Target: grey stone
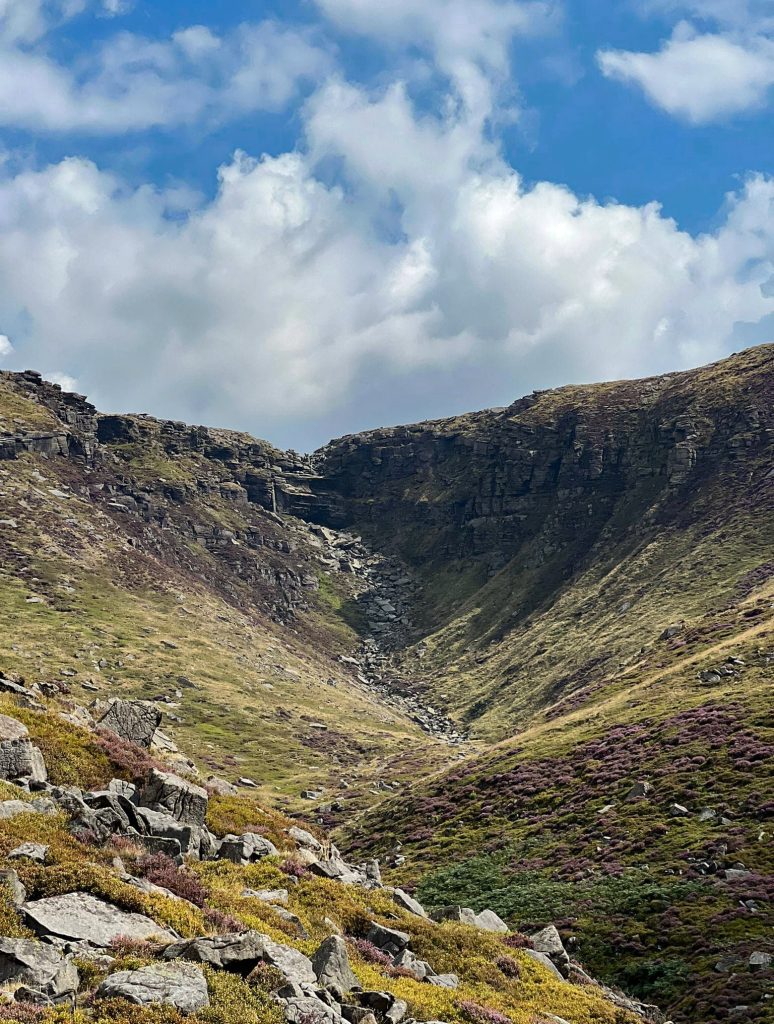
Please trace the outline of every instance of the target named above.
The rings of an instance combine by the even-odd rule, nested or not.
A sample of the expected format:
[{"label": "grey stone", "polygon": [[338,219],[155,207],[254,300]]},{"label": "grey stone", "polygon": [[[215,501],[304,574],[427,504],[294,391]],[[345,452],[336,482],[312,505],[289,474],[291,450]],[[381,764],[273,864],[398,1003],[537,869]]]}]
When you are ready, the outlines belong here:
[{"label": "grey stone", "polygon": [[297,826],[292,826],[287,830],[287,834],[301,847],[312,850],[316,852],[322,852],[322,845],[311,833]]},{"label": "grey stone", "polygon": [[312,966],[319,984],[328,989],[332,990],[335,996],[340,1000],[346,992],[358,987],[359,983],[350,966],[346,944],[342,938],[334,935],[325,939],[312,957]]},{"label": "grey stone", "polygon": [[679,803],[675,803],[670,806],[670,815],[674,817],[684,817],[689,815],[690,813],[689,809],[683,805],[677,804]]},{"label": "grey stone", "polygon": [[151,703],[144,701],[134,701],[111,697],[106,711],[98,719],[98,724],[103,728],[110,730],[123,739],[149,749],[154,735],[162,720],[161,712]]},{"label": "grey stone", "polygon": [[569,970],[570,958],[563,944],[557,929],[554,925],[549,925],[530,937],[535,951],[542,953],[548,956],[565,978]]},{"label": "grey stone", "polygon": [[372,922],[365,938],[377,947],[391,952],[396,955],[410,945],[410,937],[408,933],[387,927],[376,922]]},{"label": "grey stone", "polygon": [[256,899],[269,904],[278,904],[282,905],[287,904],[289,897],[289,893],[287,889],[270,890],[255,890],[247,888],[242,893],[242,897]]},{"label": "grey stone", "polygon": [[439,923],[447,921],[464,924],[472,926],[477,926],[476,913],[471,909],[455,905],[433,909],[431,913],[431,919]]},{"label": "grey stone", "polygon": [[39,843],[26,842],[8,853],[8,859],[28,859],[40,863],[44,863],[49,849],[48,845],[39,844]]},{"label": "grey stone", "polygon": [[749,968],[754,971],[763,970],[767,970],[772,964],[773,959],[772,954],[761,951],[754,951],[750,956],[748,962]]},{"label": "grey stone", "polygon": [[246,833],[240,836],[230,835],[225,836],[220,844],[218,855],[220,859],[228,860],[235,864],[245,866],[266,857],[276,855],[278,852],[275,846],[266,838],[254,833]]},{"label": "grey stone", "polygon": [[424,980],[428,983],[435,986],[450,989],[456,989],[459,985],[459,978],[456,974],[448,973],[450,974],[432,975],[426,976]]},{"label": "grey stone", "polygon": [[395,903],[403,909],[417,916],[428,919],[428,915],[420,903],[400,888],[392,888],[387,891],[389,891]]},{"label": "grey stone", "polygon": [[19,908],[25,903],[27,896],[26,891],[20,880],[16,871],[12,869],[0,869],[0,883],[5,885],[9,888],[14,907]]},{"label": "grey stone", "polygon": [[204,826],[208,805],[208,795],[206,790],[171,773],[167,773],[152,769],[148,780],[138,795],[138,802],[143,806],[159,812],[170,814],[175,819],[185,824]]},{"label": "grey stone", "polygon": [[276,967],[290,981],[316,983],[316,977],[311,961],[307,957],[290,947],[275,942],[261,933],[250,931],[242,934],[229,934],[204,938],[197,938],[174,943],[164,950],[163,958],[169,960],[178,959],[189,960],[238,973],[246,977],[260,962]]},{"label": "grey stone", "polygon": [[73,892],[66,894],[25,903],[22,910],[29,925],[39,934],[73,940],[85,940],[98,947],[108,947],[112,941],[120,936],[143,940],[152,938],[171,939],[176,936],[144,915],[124,911],[87,893]]},{"label": "grey stone", "polygon": [[201,969],[190,963],[161,963],[131,971],[121,971],[110,976],[101,983],[96,994],[98,998],[122,998],[138,1005],[162,1004],[172,1006],[184,1013],[191,1014],[208,1007],[209,1001],[207,984]]},{"label": "grey stone", "polygon": [[506,923],[495,913],[488,909],[486,909],[475,915],[475,923],[477,927],[483,930],[504,934],[508,933],[509,929]]},{"label": "grey stone", "polygon": [[38,940],[11,938],[0,938],[0,985],[20,983],[50,999],[55,1002],[62,997],[77,991],[79,984],[79,974],[74,964],[54,947]]},{"label": "grey stone", "polygon": [[551,960],[546,954],[536,950],[528,949],[523,949],[522,952],[545,968],[558,980],[564,980],[563,976]]},{"label": "grey stone", "polygon": [[0,820],[8,820],[23,814],[36,814],[43,813],[31,802],[27,802],[19,800],[7,800],[0,802]]},{"label": "grey stone", "polygon": [[30,741],[27,727],[17,720],[0,714],[0,779],[12,781],[27,780],[44,782],[47,778],[46,766],[41,751]]}]

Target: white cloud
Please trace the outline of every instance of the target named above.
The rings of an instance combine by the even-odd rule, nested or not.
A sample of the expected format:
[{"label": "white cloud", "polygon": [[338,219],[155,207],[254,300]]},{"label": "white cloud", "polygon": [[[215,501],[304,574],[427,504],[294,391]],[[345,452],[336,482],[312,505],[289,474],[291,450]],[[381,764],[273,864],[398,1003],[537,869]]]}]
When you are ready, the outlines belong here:
[{"label": "white cloud", "polygon": [[430,51],[436,69],[452,80],[459,96],[468,107],[480,114],[489,113],[493,85],[510,75],[509,51],[515,36],[546,32],[557,23],[559,6],[554,0],[399,0],[376,4],[371,0],[314,0],[322,13],[344,31],[373,37],[381,45]]},{"label": "white cloud", "polygon": [[36,28],[33,22],[18,23],[3,45],[0,39],[0,124],[39,131],[113,133],[212,120],[218,121],[259,109],[279,110],[294,97],[300,83],[320,77],[329,67],[329,57],[306,32],[283,28],[271,22],[242,27],[223,38],[216,37],[206,27],[194,26],[175,33],[170,40],[156,42],[123,32],[110,38],[101,49],[75,66],[63,66],[51,58],[42,44],[32,47],[19,45],[21,31],[29,39],[46,28],[42,19]]},{"label": "white cloud", "polygon": [[0,357],[10,355],[13,351],[13,346],[9,338],[5,334],[0,334]]},{"label": "white cloud", "polygon": [[59,385],[63,391],[70,392],[77,392],[78,385],[78,381],[69,375],[58,372],[50,372],[45,374],[46,378],[53,383]]},{"label": "white cloud", "polygon": [[695,34],[682,25],[657,53],[640,53],[624,51],[603,51],[598,56],[600,67],[606,76],[639,85],[651,101],[671,114],[685,118],[693,123],[702,123],[763,106],[767,101],[774,82],[774,41],[761,36],[741,41],[719,34]]},{"label": "white cloud", "polygon": [[[71,159],[41,171],[25,171],[0,183],[0,318],[13,331],[23,364],[61,367],[105,407],[146,409],[191,420],[251,428],[278,440],[323,441],[321,424],[333,409],[348,409],[349,423],[367,421],[373,412],[359,393],[377,378],[381,393],[399,397],[409,380],[423,380],[421,412],[447,406],[449,374],[478,375],[485,395],[518,397],[525,364],[558,382],[651,372],[720,357],[733,343],[735,324],[756,324],[774,311],[774,297],[761,289],[774,275],[774,182],[754,177],[729,202],[725,220],[715,233],[692,238],[652,206],[601,205],[546,182],[529,189],[484,140],[471,117],[420,118],[399,86],[375,98],[351,86],[332,82],[307,109],[308,152],[253,160],[241,154],[221,170],[219,194],[184,220],[164,216],[168,197],[147,189],[130,190],[86,160]],[[332,157],[346,168],[346,189],[322,183],[315,163]],[[297,432],[290,439],[282,425],[293,421]]]},{"label": "white cloud", "polygon": [[597,62],[606,76],[641,88],[651,102],[673,115],[696,125],[764,108],[774,95],[774,10],[770,0],[649,0],[642,13],[673,13],[686,19],[677,22],[670,38],[655,52],[616,50],[598,51]]}]

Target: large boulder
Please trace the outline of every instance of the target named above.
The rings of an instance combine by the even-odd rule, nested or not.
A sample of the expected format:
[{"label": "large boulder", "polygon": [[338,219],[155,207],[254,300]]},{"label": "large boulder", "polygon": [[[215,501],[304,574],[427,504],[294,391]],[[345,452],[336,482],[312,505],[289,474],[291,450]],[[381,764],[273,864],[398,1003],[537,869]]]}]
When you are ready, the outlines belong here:
[{"label": "large boulder", "polygon": [[409,946],[411,939],[409,934],[380,924],[372,921],[366,936],[367,940],[379,948],[395,956],[399,955],[401,951]]},{"label": "large boulder", "polygon": [[144,701],[113,698],[108,703],[108,707],[98,719],[100,726],[113,732],[121,738],[149,750],[154,735],[162,720],[162,714],[154,704]]},{"label": "large boulder", "polygon": [[170,940],[176,938],[173,934],[144,915],[124,911],[90,894],[79,892],[72,892],[64,895],[50,897],[25,903],[22,908],[26,921],[37,934],[77,941],[86,941],[97,947],[108,947],[115,938],[124,937],[142,940],[157,938]]},{"label": "large boulder", "polygon": [[261,962],[275,967],[291,982],[315,984],[316,976],[310,959],[294,949],[276,942],[256,931],[249,931],[241,934],[228,934],[203,938],[196,938],[173,943],[164,950],[163,957],[167,960],[188,960],[248,976]]},{"label": "large boulder", "polygon": [[246,833],[240,836],[228,834],[224,837],[219,846],[218,857],[239,865],[244,866],[269,856],[278,854],[277,848],[267,839],[255,833]]},{"label": "large boulder", "polygon": [[563,944],[558,931],[554,925],[549,925],[530,937],[534,950],[547,955],[565,978],[569,972],[570,964],[570,958]]},{"label": "large boulder", "polygon": [[497,914],[490,910],[484,910],[478,913],[469,908],[454,905],[435,909],[431,914],[431,919],[437,922],[447,921],[469,925],[483,930],[504,933],[509,931],[508,927]]},{"label": "large boulder", "polygon": [[544,953],[531,949],[524,948],[522,952],[545,968],[551,974],[558,980],[564,980],[563,976],[550,958]]},{"label": "large boulder", "polygon": [[12,781],[26,780],[30,781],[43,782],[47,779],[47,772],[42,753],[30,740],[27,727],[16,719],[0,714],[0,779]]},{"label": "large boulder", "polygon": [[345,994],[360,985],[350,966],[346,944],[341,937],[334,935],[324,940],[312,958],[312,964],[318,983],[333,993],[340,1001]]},{"label": "large boulder", "polygon": [[391,894],[393,901],[402,909],[422,918],[428,918],[428,914],[419,902],[403,890],[399,888],[389,888],[387,891]]},{"label": "large boulder", "polygon": [[206,790],[173,774],[153,769],[137,797],[138,804],[153,810],[168,814],[181,823],[204,827],[208,806],[208,795]]},{"label": "large boulder", "polygon": [[306,830],[294,825],[287,829],[287,833],[300,847],[308,849],[318,853],[322,853],[322,845],[316,837]]},{"label": "large boulder", "polygon": [[77,991],[79,983],[78,970],[69,958],[64,958],[56,948],[37,940],[2,937],[0,941],[0,985],[21,985],[40,993],[55,1002]]},{"label": "large boulder", "polygon": [[281,1007],[287,1024],[343,1024],[339,1005],[331,1000],[325,1001],[326,993],[316,991],[313,986],[307,983],[291,983],[276,992],[276,998]]},{"label": "large boulder", "polygon": [[121,998],[138,1005],[164,1004],[174,1007],[183,1013],[192,1014],[209,1006],[208,986],[201,969],[190,963],[161,963],[131,971],[121,971],[110,976],[101,983],[96,994],[98,998]]},{"label": "large boulder", "polygon": [[475,915],[475,922],[477,927],[483,930],[504,934],[508,933],[509,929],[506,923],[494,912],[488,909],[486,909]]}]

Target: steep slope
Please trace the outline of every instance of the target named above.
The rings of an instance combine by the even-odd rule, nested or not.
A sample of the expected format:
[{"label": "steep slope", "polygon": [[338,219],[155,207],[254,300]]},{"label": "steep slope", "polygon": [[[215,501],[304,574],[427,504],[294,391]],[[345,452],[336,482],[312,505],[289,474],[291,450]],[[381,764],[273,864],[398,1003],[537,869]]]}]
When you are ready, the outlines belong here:
[{"label": "steep slope", "polygon": [[695,618],[734,599],[771,574],[774,483],[770,471],[774,416],[774,346],[762,346],[710,367],[648,380],[561,389],[532,396],[502,410],[346,438],[323,449],[317,464],[327,490],[339,496],[336,521],[363,532],[373,544],[398,552],[423,580],[422,630],[401,665],[420,686],[440,695],[473,734],[495,740],[511,734],[533,714],[564,698],[576,702],[651,650],[661,631],[676,621]]},{"label": "steep slope", "polygon": [[4,626],[0,640],[0,669],[35,682],[57,680],[77,698],[117,695],[160,699],[169,733],[212,770],[250,777],[296,797],[302,788],[336,790],[346,778],[355,794],[371,785],[389,759],[391,783],[413,773],[416,758],[426,749],[442,761],[449,749],[429,739],[400,705],[389,704],[342,660],[361,642],[349,620],[356,621],[356,598],[373,590],[369,557],[352,538],[310,528],[301,520],[272,511],[293,489],[282,474],[309,471],[304,461],[241,435],[141,417],[101,416],[80,396],[66,395],[34,374],[0,376],[0,612]]}]

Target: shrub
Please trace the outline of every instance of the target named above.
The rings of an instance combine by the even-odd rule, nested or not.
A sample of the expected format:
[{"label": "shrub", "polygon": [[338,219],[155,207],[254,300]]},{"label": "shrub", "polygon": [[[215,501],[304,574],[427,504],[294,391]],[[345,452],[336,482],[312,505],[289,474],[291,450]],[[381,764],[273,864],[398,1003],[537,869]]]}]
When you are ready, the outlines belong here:
[{"label": "shrub", "polygon": [[513,979],[518,979],[521,973],[519,963],[512,958],[506,955],[502,955],[496,959],[496,965],[501,972],[507,977]]},{"label": "shrub", "polygon": [[194,873],[184,868],[179,868],[173,859],[160,852],[143,856],[138,863],[138,869],[142,876],[154,884],[162,887],[200,908],[204,907],[210,895],[210,891]]},{"label": "shrub", "polygon": [[354,937],[348,937],[348,941],[353,945],[359,955],[368,962],[380,965],[386,966],[391,964],[391,959],[387,954],[367,939]]},{"label": "shrub", "polygon": [[122,739],[114,733],[106,729],[98,729],[95,736],[95,742],[105,757],[111,768],[114,775],[129,781],[139,781],[145,778],[152,769],[165,770],[165,766],[157,759],[151,756],[148,751],[134,743]]},{"label": "shrub", "polygon": [[216,908],[210,907],[204,908],[204,917],[206,921],[213,929],[219,933],[240,933],[246,930],[245,925],[235,917]]},{"label": "shrub", "polygon": [[46,1010],[29,1003],[14,1003],[6,1005],[0,1005],[0,1021],[12,1021],[21,1022],[21,1024],[38,1024]]},{"label": "shrub", "polygon": [[459,1006],[465,1016],[475,1024],[512,1024],[511,1019],[506,1015],[496,1010],[481,1005],[471,1000],[461,1000]]}]

